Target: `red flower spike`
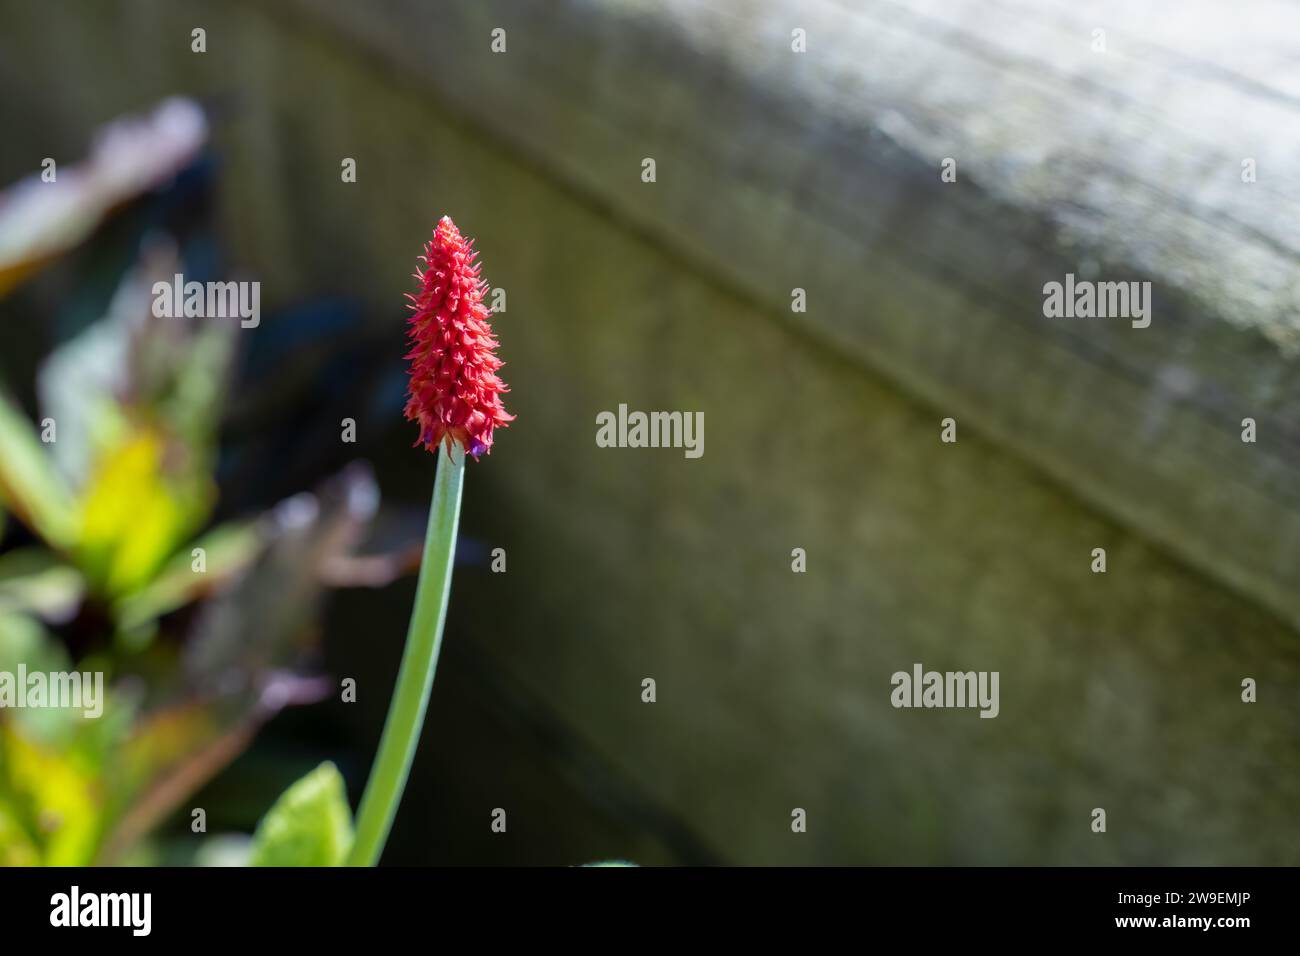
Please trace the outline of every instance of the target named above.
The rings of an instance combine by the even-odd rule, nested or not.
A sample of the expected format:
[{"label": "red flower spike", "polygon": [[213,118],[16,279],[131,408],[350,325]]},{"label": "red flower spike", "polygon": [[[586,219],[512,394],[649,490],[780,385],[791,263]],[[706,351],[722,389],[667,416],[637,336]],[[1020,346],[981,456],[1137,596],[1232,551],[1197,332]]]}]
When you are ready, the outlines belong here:
[{"label": "red flower spike", "polygon": [[412,311],[409,321],[409,383],[405,417],[418,423],[421,431],[415,445],[423,444],[432,453],[445,443],[449,454],[454,440],[476,459],[491,449],[494,428],[503,427],[516,416],[506,413],[500,395],[508,390],[496,373],[503,363],[494,353],[498,345],[489,324],[490,310],[482,302],[488,285],[480,277],[472,240],[463,237],[449,216],[444,216],[438,223],[420,261],[425,267],[414,275],[422,284],[418,295],[407,295]]}]

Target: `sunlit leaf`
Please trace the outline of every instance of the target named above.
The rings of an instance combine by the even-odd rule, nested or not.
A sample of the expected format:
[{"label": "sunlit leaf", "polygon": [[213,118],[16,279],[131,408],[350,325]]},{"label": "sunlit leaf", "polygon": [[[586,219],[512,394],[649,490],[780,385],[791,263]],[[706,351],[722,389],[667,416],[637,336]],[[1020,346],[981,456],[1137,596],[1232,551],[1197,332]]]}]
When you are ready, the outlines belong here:
[{"label": "sunlit leaf", "polygon": [[82,501],[78,556],[91,581],[106,595],[130,594],[148,582],[168,558],[206,516],[214,496],[214,487],[206,477],[193,474],[183,467],[171,471],[164,456],[171,452],[161,434],[151,429],[141,429],[97,463]]},{"label": "sunlit leaf", "polygon": [[81,766],[67,755],[39,745],[25,737],[17,724],[7,722],[0,726],[0,800],[6,809],[0,811],[6,822],[0,822],[0,827],[21,829],[39,849],[40,862],[50,866],[85,866],[92,860],[100,824],[98,795],[93,769]]},{"label": "sunlit leaf", "polygon": [[261,821],[254,836],[249,866],[338,866],[344,859],[353,841],[353,824],[343,779],[333,764],[327,762],[296,782],[285,792]]}]

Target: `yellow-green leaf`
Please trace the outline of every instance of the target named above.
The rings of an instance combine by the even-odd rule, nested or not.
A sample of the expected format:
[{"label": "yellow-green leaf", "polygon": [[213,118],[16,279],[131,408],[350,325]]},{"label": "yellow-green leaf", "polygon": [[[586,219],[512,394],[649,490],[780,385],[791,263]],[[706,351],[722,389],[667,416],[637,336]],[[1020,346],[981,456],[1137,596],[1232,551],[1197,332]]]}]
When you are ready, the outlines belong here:
[{"label": "yellow-green leaf", "polygon": [[207,513],[213,494],[206,478],[168,467],[166,441],[160,433],[142,428],[102,456],[93,471],[82,504],[79,555],[86,573],[104,593],[115,596],[131,593],[146,584]]},{"label": "yellow-green leaf", "polygon": [[249,861],[251,866],[336,866],[342,863],[353,841],[353,824],[343,779],[333,764],[326,762],[293,784],[277,801],[260,823],[255,834]]}]

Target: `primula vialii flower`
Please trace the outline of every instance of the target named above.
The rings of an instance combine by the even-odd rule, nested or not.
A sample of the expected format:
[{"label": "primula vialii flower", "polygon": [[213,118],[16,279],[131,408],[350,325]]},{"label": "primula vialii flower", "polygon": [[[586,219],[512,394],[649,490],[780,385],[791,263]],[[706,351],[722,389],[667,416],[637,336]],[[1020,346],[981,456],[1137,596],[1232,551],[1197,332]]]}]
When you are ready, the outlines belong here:
[{"label": "primula vialii flower", "polygon": [[494,353],[498,345],[489,324],[490,311],[482,301],[488,285],[480,277],[472,240],[463,237],[449,216],[444,216],[438,223],[422,257],[423,269],[414,275],[422,284],[419,294],[406,296],[411,301],[408,399],[404,415],[420,425],[418,443],[435,452],[444,443],[450,453],[452,441],[459,442],[468,454],[476,458],[491,449],[494,429],[514,419],[502,405],[501,394],[508,390],[496,373],[503,363]]},{"label": "primula vialii flower", "polygon": [[462,236],[450,218],[443,216],[426,246],[422,271],[415,273],[422,287],[411,299],[408,400],[404,414],[419,425],[419,443],[436,454],[436,467],[415,598],[396,684],[376,756],[357,814],[355,832],[345,860],[350,866],[373,866],[378,863],[403,794],[416,751],[435,675],[449,599],[467,454],[476,458],[491,448],[494,430],[514,419],[502,406],[501,394],[507,390],[496,373],[502,364],[495,354],[497,342],[488,323],[490,311],[482,302],[487,286],[480,276],[471,241]]}]

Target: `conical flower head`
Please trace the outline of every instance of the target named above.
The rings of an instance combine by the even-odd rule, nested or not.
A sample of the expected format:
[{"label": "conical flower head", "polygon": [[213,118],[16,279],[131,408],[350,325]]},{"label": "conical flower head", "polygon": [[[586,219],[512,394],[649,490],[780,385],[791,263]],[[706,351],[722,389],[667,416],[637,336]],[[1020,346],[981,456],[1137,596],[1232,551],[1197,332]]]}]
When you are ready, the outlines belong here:
[{"label": "conical flower head", "polygon": [[474,458],[491,449],[494,429],[514,419],[502,405],[501,394],[508,390],[496,373],[503,363],[495,354],[498,344],[489,325],[490,310],[483,303],[487,285],[480,277],[472,240],[463,237],[449,216],[444,216],[438,223],[421,259],[422,269],[414,275],[422,284],[417,295],[408,295],[412,312],[409,321],[409,386],[405,417],[418,423],[420,430],[417,442],[432,451],[456,441]]}]

